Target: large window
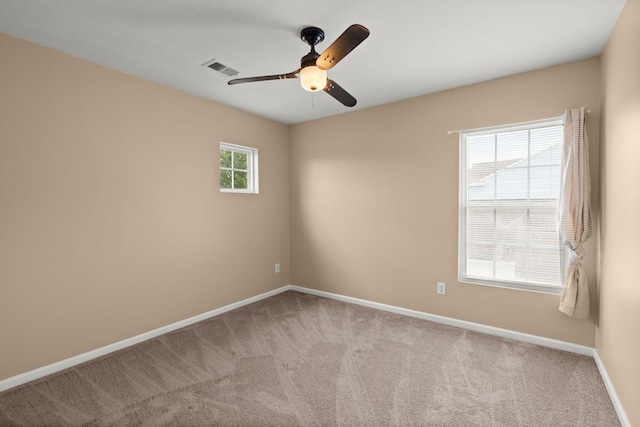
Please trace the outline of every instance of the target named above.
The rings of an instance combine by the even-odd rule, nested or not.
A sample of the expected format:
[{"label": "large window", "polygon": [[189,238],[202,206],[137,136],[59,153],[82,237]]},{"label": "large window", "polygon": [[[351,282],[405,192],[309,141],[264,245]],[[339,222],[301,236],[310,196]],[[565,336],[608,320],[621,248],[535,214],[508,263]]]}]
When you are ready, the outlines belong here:
[{"label": "large window", "polygon": [[258,193],[258,149],[220,142],[220,188],[222,192]]},{"label": "large window", "polygon": [[561,118],[510,126],[462,132],[460,136],[460,204],[459,227],[459,281],[473,283],[557,293],[561,291],[565,268],[565,253],[557,228],[557,208],[560,184],[563,130]]}]

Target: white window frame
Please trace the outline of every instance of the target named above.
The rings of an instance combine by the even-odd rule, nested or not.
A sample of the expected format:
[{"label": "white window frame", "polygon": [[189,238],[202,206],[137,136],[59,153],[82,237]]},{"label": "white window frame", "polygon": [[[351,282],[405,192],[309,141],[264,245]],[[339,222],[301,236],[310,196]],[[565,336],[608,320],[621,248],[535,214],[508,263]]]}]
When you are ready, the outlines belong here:
[{"label": "white window frame", "polygon": [[[532,291],[553,294],[561,294],[563,287],[563,283],[551,285],[543,283],[508,281],[495,278],[489,279],[469,276],[466,272],[467,257],[466,252],[466,232],[468,188],[467,181],[468,177],[467,138],[472,135],[495,134],[540,128],[563,125],[563,117],[557,117],[548,119],[508,125],[461,131],[459,138],[460,157],[459,172],[459,207],[458,278],[458,282]],[[565,250],[561,260],[563,272],[566,272],[567,255]]]},{"label": "white window frame", "polygon": [[[220,187],[220,191],[226,193],[240,193],[257,194],[259,193],[258,176],[258,149],[250,147],[224,142],[220,142],[219,147],[219,151],[225,150],[234,152],[235,153],[242,153],[247,155],[247,188],[224,188]],[[234,171],[233,164],[231,168],[224,168],[219,165],[219,171],[224,169]],[[218,159],[218,165],[221,163]]]}]

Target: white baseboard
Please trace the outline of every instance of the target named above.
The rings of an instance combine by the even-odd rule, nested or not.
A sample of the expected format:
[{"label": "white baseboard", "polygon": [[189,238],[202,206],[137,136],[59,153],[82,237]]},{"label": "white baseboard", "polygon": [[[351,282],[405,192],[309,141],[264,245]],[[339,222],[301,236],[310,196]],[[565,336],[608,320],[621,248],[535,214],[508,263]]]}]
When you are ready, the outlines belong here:
[{"label": "white baseboard", "polygon": [[220,315],[227,312],[278,294],[290,289],[289,285],[234,303],[219,308],[139,335],[78,355],[65,359],[61,361],[1,380],[0,381],[0,392],[46,376],[108,354],[131,346],[158,336],[193,324],[206,319]]},{"label": "white baseboard", "polygon": [[603,364],[594,348],[557,340],[466,321],[365,300],[293,285],[288,285],[235,303],[234,303],[115,343],[39,368],[0,381],[0,392],[46,376],[153,338],[158,336],[193,324],[278,294],[290,290],[296,291],[377,309],[457,327],[557,349],[570,352],[593,357],[601,375],[607,390],[623,427],[632,427],[629,421]]},{"label": "white baseboard", "polygon": [[617,414],[622,426],[623,427],[631,427],[631,424],[616,393],[610,378],[607,372],[603,363],[598,354],[597,350],[594,350],[593,356],[599,371]]},{"label": "white baseboard", "polygon": [[561,350],[588,356],[593,356],[594,348],[567,342],[538,336],[514,331],[481,324],[418,311],[360,299],[322,291],[291,285],[290,289],[301,292],[315,295],[364,306],[394,313],[431,321],[442,324],[516,340]]}]

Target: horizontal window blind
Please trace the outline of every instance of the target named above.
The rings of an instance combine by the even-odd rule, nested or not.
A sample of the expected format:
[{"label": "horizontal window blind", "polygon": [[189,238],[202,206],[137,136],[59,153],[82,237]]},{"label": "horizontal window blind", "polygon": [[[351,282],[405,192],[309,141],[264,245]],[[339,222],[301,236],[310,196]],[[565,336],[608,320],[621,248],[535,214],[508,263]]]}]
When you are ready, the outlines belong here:
[{"label": "horizontal window blind", "polygon": [[462,132],[461,139],[459,280],[465,282],[556,292],[561,288],[563,282],[565,259],[564,250],[557,228],[557,207],[560,185],[563,127],[559,118],[545,121],[513,126]]}]

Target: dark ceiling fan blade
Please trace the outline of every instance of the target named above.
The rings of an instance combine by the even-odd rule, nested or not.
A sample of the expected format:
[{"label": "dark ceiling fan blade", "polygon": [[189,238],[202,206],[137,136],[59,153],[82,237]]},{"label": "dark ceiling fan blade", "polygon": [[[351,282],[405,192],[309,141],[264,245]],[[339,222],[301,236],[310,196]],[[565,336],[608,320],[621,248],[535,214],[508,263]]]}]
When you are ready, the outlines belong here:
[{"label": "dark ceiling fan blade", "polygon": [[327,93],[347,107],[352,107],[356,105],[356,99],[335,82],[327,78],[327,84],[324,90]]},{"label": "dark ceiling fan blade", "polygon": [[235,79],[228,81],[228,85],[232,85],[242,83],[254,82],[263,81],[276,80],[296,78],[300,70],[295,71],[287,74],[274,75],[253,77]]},{"label": "dark ceiling fan blade", "polygon": [[370,32],[366,27],[358,24],[354,24],[347,28],[316,60],[316,66],[322,69],[327,70],[334,66],[356,47],[369,36]]}]

